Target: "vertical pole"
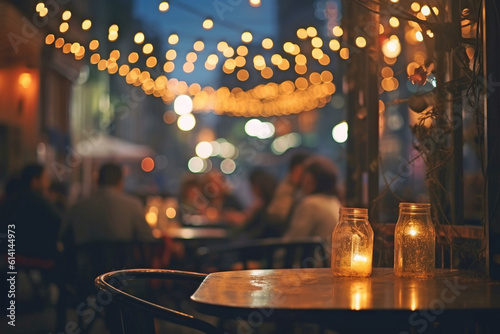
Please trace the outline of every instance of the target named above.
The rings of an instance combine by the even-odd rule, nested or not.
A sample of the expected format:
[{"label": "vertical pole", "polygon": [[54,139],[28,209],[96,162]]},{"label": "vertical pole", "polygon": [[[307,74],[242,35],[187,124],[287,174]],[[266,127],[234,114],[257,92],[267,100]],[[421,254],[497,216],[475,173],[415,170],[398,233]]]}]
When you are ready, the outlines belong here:
[{"label": "vertical pole", "polygon": [[[378,66],[379,42],[378,38],[379,16],[349,1],[344,1],[344,11],[344,42],[348,47],[350,55],[346,77],[348,108],[347,120],[349,127],[349,139],[347,147],[348,168],[346,182],[347,205],[361,207],[370,207],[370,216],[373,221],[378,221],[378,214],[370,205],[378,195],[379,188],[378,151],[379,135],[378,84],[377,80]],[[355,40],[360,36],[365,38],[367,43],[365,48],[357,48]],[[372,5],[374,10],[379,10],[378,6]]]},{"label": "vertical pole", "polygon": [[[368,204],[370,216],[373,222],[379,222],[379,205],[372,205],[379,194],[379,93],[378,89],[379,85],[378,81],[380,48],[379,39],[379,15],[375,14],[371,12],[367,12],[367,23],[365,30],[369,30],[369,41],[367,44],[365,63],[367,67],[365,73],[366,104],[368,121],[367,122],[368,129],[367,158],[368,188]],[[372,10],[379,10],[378,5],[371,4]]]},{"label": "vertical pole", "polygon": [[[452,178],[451,182],[452,188],[452,205],[451,220],[454,225],[464,225],[464,192],[463,139],[463,118],[462,95],[463,91],[457,88],[452,94],[452,105],[451,110],[454,127],[452,136],[453,158],[451,172]],[[451,22],[454,33],[461,35],[461,23],[462,1],[453,0],[449,2],[451,14]],[[452,61],[451,78],[456,79],[461,76],[460,67],[456,61]]]},{"label": "vertical pole", "polygon": [[[356,207],[362,207],[362,177],[363,173],[360,152],[365,141],[362,137],[367,133],[364,133],[363,125],[356,115],[359,105],[359,82],[361,81],[359,77],[359,55],[350,53],[350,57],[347,68],[345,82],[346,90],[347,110],[346,115],[349,128],[349,137],[347,143],[347,165],[346,188],[346,201],[347,206]],[[343,20],[344,34],[342,43],[353,45],[353,39],[351,33],[356,25],[357,19],[357,11],[352,7],[356,6],[350,1],[346,0],[343,3],[344,13]]]},{"label": "vertical pole", "polygon": [[500,12],[497,0],[483,0],[483,46],[484,64],[483,71],[485,86],[484,94],[485,114],[485,147],[486,153],[485,157],[486,171],[486,223],[487,245],[487,271],[492,279],[500,280],[500,174],[497,167],[500,165],[500,138],[498,134],[500,130],[500,93],[498,92],[500,80],[500,68],[498,60],[500,59],[500,51],[498,47],[500,44],[500,37],[498,33],[500,29]]}]

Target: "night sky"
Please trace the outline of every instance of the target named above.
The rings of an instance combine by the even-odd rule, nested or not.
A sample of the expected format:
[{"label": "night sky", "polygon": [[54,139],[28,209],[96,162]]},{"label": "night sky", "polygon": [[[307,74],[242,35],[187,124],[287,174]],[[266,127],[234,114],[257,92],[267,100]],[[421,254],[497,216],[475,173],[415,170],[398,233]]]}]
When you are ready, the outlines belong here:
[{"label": "night sky", "polygon": [[[245,31],[250,31],[253,35],[253,41],[260,44],[261,40],[266,37],[275,38],[278,32],[276,16],[277,12],[275,0],[266,0],[258,7],[252,7],[247,0],[219,0],[211,1],[205,0],[169,1],[170,7],[167,12],[160,12],[158,8],[159,1],[143,0],[135,0],[134,5],[134,11],[136,18],[141,20],[145,27],[147,35],[156,35],[165,42],[161,46],[163,53],[172,48],[177,51],[177,57],[175,61],[175,69],[170,76],[174,77],[180,80],[184,80],[189,84],[197,82],[203,86],[208,85],[213,85],[214,81],[220,76],[220,66],[211,72],[205,69],[204,64],[208,54],[215,53],[219,55],[219,66],[224,58],[217,51],[217,43],[223,40],[235,48],[241,44],[241,34]],[[198,52],[198,59],[195,63],[195,70],[188,75],[182,71],[182,65],[185,61],[185,57],[188,52],[193,51],[193,43],[198,40],[202,40],[205,44],[205,48],[202,52]],[[214,27],[210,30],[202,29],[202,23],[205,18],[211,18],[214,22]],[[168,45],[167,38],[173,33],[179,34],[179,43],[175,45]]]}]

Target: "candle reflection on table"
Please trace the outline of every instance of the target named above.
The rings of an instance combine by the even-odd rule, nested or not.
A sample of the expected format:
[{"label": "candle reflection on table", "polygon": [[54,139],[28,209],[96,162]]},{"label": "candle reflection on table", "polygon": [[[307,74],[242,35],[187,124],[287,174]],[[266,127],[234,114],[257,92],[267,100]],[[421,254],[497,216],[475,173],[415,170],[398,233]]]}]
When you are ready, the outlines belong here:
[{"label": "candle reflection on table", "polygon": [[426,287],[419,286],[418,282],[408,281],[407,282],[401,281],[396,281],[394,287],[394,294],[397,298],[394,303],[400,307],[409,309],[413,311],[419,308],[419,302],[420,298],[419,297],[419,293],[424,292],[419,290]]},{"label": "candle reflection on table", "polygon": [[345,304],[344,307],[354,310],[361,310],[370,308],[372,304],[372,286],[370,278],[355,278],[341,277],[336,280],[341,280],[342,284],[337,283],[332,285],[333,299],[343,304]]},{"label": "candle reflection on table", "polygon": [[351,304],[350,309],[355,310],[368,309],[371,305],[371,281],[368,279],[361,279],[359,280],[355,280],[351,282],[350,290],[351,298]]}]

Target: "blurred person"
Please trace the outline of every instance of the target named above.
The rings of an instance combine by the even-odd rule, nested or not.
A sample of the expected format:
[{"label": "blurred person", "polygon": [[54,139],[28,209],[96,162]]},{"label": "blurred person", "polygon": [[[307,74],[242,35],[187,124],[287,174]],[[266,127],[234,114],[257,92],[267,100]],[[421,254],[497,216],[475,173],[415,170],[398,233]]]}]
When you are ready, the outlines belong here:
[{"label": "blurred person", "polygon": [[254,170],[249,176],[249,180],[253,197],[253,201],[249,208],[245,212],[245,218],[244,225],[240,232],[241,237],[245,239],[266,238],[281,236],[280,231],[276,231],[273,225],[268,225],[267,209],[272,199],[278,183],[275,177],[271,174],[263,170]]},{"label": "blurred person", "polygon": [[1,209],[0,220],[4,225],[4,231],[10,230],[15,237],[14,249],[9,248],[4,250],[15,251],[15,262],[16,270],[24,279],[17,282],[16,296],[21,307],[24,311],[41,311],[52,302],[55,307],[55,329],[64,328],[65,316],[65,306],[62,297],[66,292],[63,280],[64,269],[62,253],[59,242],[59,235],[62,223],[62,217],[46,196],[51,182],[48,171],[43,165],[36,163],[31,163],[24,166],[20,173],[19,178],[13,178],[8,184],[2,206],[8,210]]},{"label": "blurred person", "polygon": [[96,241],[151,241],[156,239],[153,235],[151,227],[146,223],[143,204],[139,199],[124,193],[124,179],[122,166],[108,162],[100,167],[97,183],[98,187],[97,192],[88,198],[80,201],[69,208],[66,218],[67,230],[66,237],[73,238],[72,242],[78,245]]},{"label": "blurred person", "polygon": [[50,178],[48,172],[43,165],[35,163],[25,165],[21,171],[19,179],[13,180],[6,191],[7,196],[3,205],[8,205],[7,210],[2,210],[2,220],[5,227],[15,231],[16,239],[16,262],[22,265],[25,260],[32,265],[48,268],[53,268],[59,258],[58,237],[62,221],[62,217],[46,197],[50,184]]},{"label": "blurred person", "polygon": [[0,196],[0,222],[6,222],[8,218],[9,218],[13,208],[13,205],[17,199],[20,193],[22,188],[21,186],[22,182],[20,176],[16,175],[12,175],[14,176],[9,177],[6,182],[4,186],[3,192]]},{"label": "blurred person", "polygon": [[3,192],[1,196],[0,197],[0,203],[5,202],[3,201],[9,200],[18,196],[22,188],[22,181],[19,175],[16,174],[8,178],[4,186]]},{"label": "blurred person", "polygon": [[231,191],[226,179],[222,173],[216,170],[212,170],[203,175],[202,180],[202,193],[208,201],[208,205],[204,213],[210,222],[215,222],[232,226],[240,226],[244,223],[245,217],[243,210],[243,206],[240,201]]},{"label": "blurred person", "polygon": [[202,194],[202,184],[198,175],[188,174],[182,179],[179,189],[179,207],[181,215],[180,217],[182,225],[190,225],[195,223],[196,217],[202,219],[201,217],[204,215],[209,203],[208,199]]},{"label": "blurred person", "polygon": [[288,166],[288,173],[278,186],[267,208],[267,213],[269,224],[272,224],[274,229],[281,235],[286,231],[287,227],[293,207],[300,198],[300,181],[301,181],[304,169],[304,163],[307,158],[310,157],[310,153],[304,152],[296,152],[290,158]]},{"label": "blurred person", "polygon": [[304,166],[304,172],[300,184],[303,197],[297,205],[292,214],[289,228],[285,234],[284,238],[293,238],[311,236],[318,236],[325,239],[330,238],[334,228],[338,222],[341,203],[337,184],[338,172],[336,165],[327,158],[320,156],[312,156],[305,161]]},{"label": "blurred person", "polygon": [[[122,253],[122,243],[138,241],[146,243],[160,241],[153,234],[153,230],[145,220],[145,211],[142,201],[134,196],[124,193],[124,172],[122,166],[114,163],[106,163],[100,167],[97,180],[97,191],[89,197],[74,204],[68,209],[65,219],[65,232],[63,236],[65,243],[65,256],[68,280],[72,282],[77,292],[75,300],[79,300],[92,293],[95,289],[92,283],[98,272],[103,270],[108,271],[119,269],[131,263],[135,264],[132,259],[123,259],[118,256],[113,256],[115,243]],[[111,333],[121,330],[120,314],[117,309],[106,309],[105,323]],[[170,250],[166,244],[161,254],[151,253],[151,267],[163,266],[163,261],[169,261]],[[104,242],[109,249],[93,253],[87,246],[95,242]],[[124,313],[123,317],[134,317],[128,313]],[[132,332],[140,332],[135,327]]]},{"label": "blurred person", "polygon": [[54,181],[50,185],[48,192],[48,198],[50,202],[51,202],[61,215],[64,215],[67,209],[68,197],[68,190],[66,184],[62,182]]}]

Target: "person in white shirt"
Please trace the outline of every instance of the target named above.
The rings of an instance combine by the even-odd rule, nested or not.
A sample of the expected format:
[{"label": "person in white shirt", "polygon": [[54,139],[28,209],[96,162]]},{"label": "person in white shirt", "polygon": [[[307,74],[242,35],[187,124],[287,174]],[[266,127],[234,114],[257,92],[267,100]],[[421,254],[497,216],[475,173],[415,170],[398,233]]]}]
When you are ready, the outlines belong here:
[{"label": "person in white shirt", "polygon": [[288,173],[278,186],[274,193],[273,197],[266,210],[266,219],[270,228],[276,231],[281,235],[286,231],[293,208],[299,199],[300,185],[304,169],[304,163],[310,156],[310,154],[306,152],[297,152],[291,156],[288,167]]},{"label": "person in white shirt", "polygon": [[335,164],[325,157],[319,156],[312,156],[305,161],[304,169],[304,173],[300,184],[303,197],[297,205],[292,214],[289,228],[283,237],[288,238],[292,238],[314,236],[318,236],[326,239],[331,238],[332,231],[338,222],[339,216],[339,210],[342,205],[339,197],[339,193],[337,185],[338,173]]}]

